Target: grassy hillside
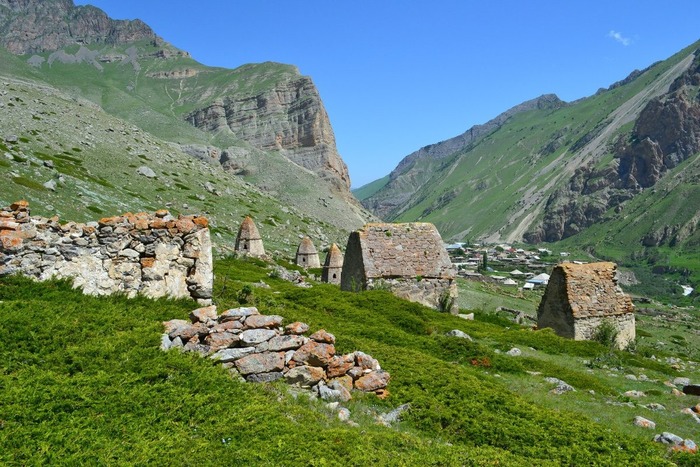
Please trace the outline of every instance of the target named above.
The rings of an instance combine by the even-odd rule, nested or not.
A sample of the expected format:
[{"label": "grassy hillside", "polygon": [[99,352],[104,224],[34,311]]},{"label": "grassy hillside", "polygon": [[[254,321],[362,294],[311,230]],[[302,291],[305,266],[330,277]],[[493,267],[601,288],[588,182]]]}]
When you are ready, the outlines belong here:
[{"label": "grassy hillside", "polygon": [[[0,141],[0,174],[4,175],[6,182],[0,194],[0,206],[6,206],[19,199],[28,199],[33,214],[47,216],[59,215],[62,221],[88,221],[127,212],[153,211],[167,207],[173,214],[205,214],[211,221],[214,242],[220,252],[232,247],[241,219],[249,213],[255,219],[269,252],[277,250],[288,257],[293,254],[299,241],[299,235],[310,235],[320,248],[333,242],[345,244],[347,231],[336,225],[331,225],[333,205],[325,209],[316,197],[313,208],[303,211],[292,206],[286,206],[277,199],[217,167],[183,153],[171,144],[104,112],[92,102],[75,98],[53,88],[4,76],[0,73],[0,99],[5,113]],[[143,166],[154,171],[152,179],[137,172]],[[45,183],[54,184],[53,188],[46,188]]]},{"label": "grassy hillside", "polygon": [[[659,63],[628,84],[616,87],[568,106],[552,110],[533,110],[517,114],[496,131],[475,145],[445,161],[441,170],[422,171],[433,176],[409,203],[391,217],[396,220],[421,220],[436,223],[444,237],[458,240],[490,237],[511,240],[518,238],[523,226],[537,220],[542,214],[542,208],[549,195],[559,184],[567,182],[574,170],[587,160],[575,151],[582,148],[583,142],[600,134],[614,119],[613,112],[635,96],[649,88],[658,78],[689,55],[696,48],[697,44],[688,48],[666,61]],[[586,156],[601,166],[612,160],[612,152]],[[631,121],[615,127],[615,131],[607,135],[606,141],[631,128]],[[416,164],[430,164],[430,161],[417,161]]]},{"label": "grassy hillside", "polygon": [[[226,260],[216,263],[215,301],[221,309],[236,305],[240,289],[263,279],[271,288],[254,288],[247,300],[269,314],[281,314],[287,322],[303,320],[314,330],[324,328],[336,336],[339,353],[360,349],[374,356],[391,375],[390,397],[383,401],[372,395],[357,395],[347,406],[357,427],[340,421],[325,403],[295,395],[284,383],[248,384],[231,379],[226,372],[206,359],[173,351],[164,354],[158,349],[163,320],[186,317],[193,303],[181,301],[85,297],[64,282],[37,283],[16,277],[0,279],[0,314],[8,325],[1,327],[3,369],[0,375],[1,397],[0,462],[9,465],[44,464],[124,464],[199,463],[207,465],[417,465],[590,465],[665,465],[674,462],[690,465],[695,458],[679,455],[669,456],[661,445],[650,442],[653,432],[631,425],[632,416],[642,414],[658,422],[655,432],[672,431],[683,437],[700,439],[700,427],[689,417],[678,412],[691,402],[671,396],[663,381],[681,375],[698,378],[696,347],[680,357],[680,372],[662,360],[678,347],[654,350],[641,340],[635,353],[611,351],[597,343],[564,341],[546,330],[535,332],[477,311],[477,321],[466,321],[397,299],[383,291],[353,294],[322,283],[305,290],[271,277],[261,263]],[[401,422],[390,427],[379,426],[374,417],[405,403],[411,406]],[[577,391],[554,395],[544,376],[556,376],[575,387]],[[443,336],[450,329],[460,329],[474,337],[474,342]],[[633,400],[620,394],[632,388],[648,392],[644,400]],[[642,326],[651,341],[662,338],[652,321]],[[661,402],[668,410],[652,413],[641,405],[650,402]],[[632,381],[621,376],[628,373],[647,376],[650,381]],[[516,358],[503,353],[516,345],[524,354]]]},{"label": "grassy hillside", "polygon": [[[184,119],[193,110],[205,106],[216,96],[227,94],[242,96],[254,95],[264,89],[273,88],[276,83],[300,76],[294,66],[275,63],[249,64],[233,70],[207,67],[186,56],[174,55],[166,59],[157,56],[164,49],[145,42],[115,47],[102,47],[98,50],[101,57],[132,57],[128,60],[70,63],[52,59],[52,54],[36,55],[44,59],[44,63],[36,67],[29,65],[30,57],[16,57],[0,49],[0,77],[10,81],[20,80],[35,88],[35,94],[45,90],[50,94],[60,91],[67,99],[96,104],[103,111],[97,111],[94,106],[81,112],[82,119],[73,131],[80,138],[79,130],[91,125],[89,119],[100,119],[94,124],[99,125],[104,120],[118,118],[124,125],[136,128],[165,145],[188,145],[226,149],[246,155],[243,162],[246,170],[239,170],[237,178],[256,186],[286,206],[292,206],[304,213],[313,213],[317,219],[347,231],[362,225],[364,213],[341,196],[329,196],[331,186],[315,174],[290,161],[279,151],[261,151],[226,130],[214,134],[199,130]],[[44,133],[51,132],[60,133],[61,122],[35,119],[31,126]],[[107,134],[100,134],[112,151],[128,152],[134,145],[118,146],[122,141]],[[63,51],[77,60],[85,54],[85,50],[73,45]],[[14,113],[7,113],[7,127],[23,126],[25,122],[17,122]],[[224,172],[216,159],[210,159],[210,172]],[[186,77],[173,78],[170,73],[192,73]],[[230,174],[216,174],[221,179],[231,179]],[[70,119],[79,109],[66,113]],[[207,193],[188,193],[193,196]],[[75,140],[71,146],[80,146]],[[64,110],[56,110],[58,116]]]},{"label": "grassy hillside", "polygon": [[357,199],[361,201],[373,195],[385,186],[389,179],[389,175],[388,175],[380,179],[376,180],[356,189],[352,190],[353,194]]}]

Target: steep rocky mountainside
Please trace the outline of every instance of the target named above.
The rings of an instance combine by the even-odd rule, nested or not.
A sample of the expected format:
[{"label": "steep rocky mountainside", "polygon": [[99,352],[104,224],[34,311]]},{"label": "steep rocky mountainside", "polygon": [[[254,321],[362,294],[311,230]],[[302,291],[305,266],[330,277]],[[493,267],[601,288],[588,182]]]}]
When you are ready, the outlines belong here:
[{"label": "steep rocky mountainside", "polygon": [[549,94],[522,103],[504,112],[493,119],[482,125],[475,125],[459,136],[434,144],[426,146],[407,156],[399,162],[398,166],[390,173],[389,179],[384,187],[370,197],[362,200],[363,205],[380,217],[389,219],[396,218],[407,206],[414,194],[429,182],[436,169],[440,170],[444,169],[445,159],[478,143],[478,141],[497,130],[513,116],[519,113],[535,109],[556,109],[566,104],[555,95]]},{"label": "steep rocky mountainside", "polygon": [[156,137],[178,145],[180,150],[225,172],[243,178],[279,200],[304,212],[312,212],[321,221],[348,230],[361,226],[371,215],[360,206],[349,191],[350,182],[346,166],[337,152],[333,131],[319,94],[310,78],[301,75],[295,67],[271,62],[245,65],[233,70],[207,67],[193,60],[187,52],[176,49],[161,39],[141,21],[113,21],[102,11],[91,6],[75,7],[71,0],[0,0],[0,44],[20,58],[0,63],[2,75],[45,84],[78,97],[89,99],[110,114],[135,125]]},{"label": "steep rocky mountainside", "polygon": [[[533,228],[524,237],[533,242],[560,240],[575,234],[589,226],[602,220],[609,209],[622,210],[623,204],[645,189],[653,187],[667,174],[682,163],[700,152],[700,102],[697,97],[700,86],[700,57],[696,51],[692,64],[674,80],[667,92],[650,100],[638,115],[631,132],[622,135],[615,141],[613,149],[614,159],[604,166],[596,167],[592,162],[577,169],[567,184],[554,192],[548,200],[542,224]],[[673,245],[682,243],[696,231],[700,212],[700,206],[697,211],[679,224],[652,230],[641,239],[645,246]],[[679,173],[679,178],[688,174]]]},{"label": "steep rocky mountainside", "polygon": [[255,95],[226,95],[217,99],[206,106],[190,113],[187,118],[195,127],[213,133],[228,132],[248,142],[259,149],[281,151],[287,158],[308,169],[314,171],[335,185],[337,191],[349,191],[350,183],[347,167],[338,154],[335,144],[335,138],[329,119],[316,88],[310,78],[303,76],[292,76],[270,89],[266,89]]},{"label": "steep rocky mountainside", "polygon": [[[698,91],[700,78],[697,42],[665,61],[657,63],[587,98],[566,104],[548,95],[515,108],[476,130],[472,139],[470,131],[456,138],[424,148],[404,159],[390,175],[388,182],[361,202],[388,220],[424,220],[436,223],[444,237],[459,240],[553,242],[575,236],[582,245],[604,241],[596,236],[586,237],[587,228],[599,224],[608,225],[604,240],[642,246],[678,245],[687,243],[696,236],[700,207],[697,183],[693,181],[697,168],[700,132]],[[632,207],[638,213],[635,230],[621,228]],[[653,203],[677,206],[651,216]],[[665,180],[663,191],[658,183]],[[626,236],[633,230],[635,237]]]},{"label": "steep rocky mountainside", "polygon": [[[209,220],[213,242],[220,255],[232,251],[237,230],[246,214],[253,214],[269,253],[276,251],[289,258],[294,252],[301,236],[311,236],[319,249],[346,241],[347,231],[320,219],[323,208],[319,203],[314,211],[303,211],[283,203],[240,178],[182,152],[179,146],[156,137],[129,123],[105,113],[100,107],[85,99],[79,99],[46,85],[10,78],[0,71],[0,111],[4,117],[0,135],[0,172],[5,182],[0,194],[0,207],[21,199],[28,200],[33,214],[48,217],[59,215],[61,222],[76,221],[85,222],[116,214],[167,209],[173,214],[204,214]],[[0,52],[0,62],[6,63],[18,59]]]},{"label": "steep rocky mountainside", "polygon": [[132,21],[119,21],[110,19],[104,12],[91,6],[75,7],[72,0],[0,0],[0,44],[12,53],[20,55],[58,50],[63,47],[78,43],[85,44],[121,44],[143,40],[160,41],[150,27],[138,20]]}]

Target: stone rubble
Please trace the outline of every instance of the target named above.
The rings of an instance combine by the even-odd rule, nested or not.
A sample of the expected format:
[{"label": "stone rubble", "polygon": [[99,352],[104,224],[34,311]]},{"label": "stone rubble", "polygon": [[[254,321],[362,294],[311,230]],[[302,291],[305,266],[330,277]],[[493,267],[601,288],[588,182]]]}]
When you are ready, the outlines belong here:
[{"label": "stone rubble", "polygon": [[311,391],[323,400],[344,402],[352,399],[351,390],[373,392],[382,398],[388,395],[387,387],[390,377],[389,373],[381,369],[377,360],[360,351],[344,355],[335,355],[335,336],[321,329],[307,337],[303,335],[309,331],[309,325],[297,321],[282,328],[283,317],[276,315],[261,315],[255,307],[245,307],[230,309],[218,314],[216,305],[195,309],[190,314],[190,320],[175,319],[164,322],[164,333],[161,339],[161,349],[165,351],[175,348],[198,353],[222,364],[233,374],[240,376],[249,382],[267,382],[283,379],[288,383]]}]

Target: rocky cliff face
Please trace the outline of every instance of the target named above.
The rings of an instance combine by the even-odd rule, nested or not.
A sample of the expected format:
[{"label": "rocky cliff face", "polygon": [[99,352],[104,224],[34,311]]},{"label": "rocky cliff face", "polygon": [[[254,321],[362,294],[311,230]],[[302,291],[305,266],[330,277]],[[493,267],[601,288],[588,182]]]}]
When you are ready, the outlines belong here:
[{"label": "rocky cliff face", "polygon": [[219,97],[208,105],[187,115],[187,121],[204,131],[213,132],[228,131],[259,149],[279,151],[287,158],[327,180],[339,191],[347,192],[351,186],[347,168],[337,152],[334,135],[329,119],[316,88],[311,79],[304,76],[295,76],[279,82],[272,88],[248,95],[227,95]]},{"label": "rocky cliff face", "polygon": [[389,182],[380,192],[361,202],[365,207],[381,218],[390,220],[396,216],[407,204],[425,182],[434,174],[431,165],[457,153],[474,144],[483,137],[495,131],[513,116],[519,113],[535,109],[554,109],[567,105],[554,94],[546,94],[513,107],[484,124],[474,126],[459,136],[434,144],[426,146],[406,156],[391,173]]},{"label": "rocky cliff face", "polygon": [[16,55],[26,54],[57,50],[68,45],[100,43],[113,45],[127,43],[140,40],[160,41],[151,28],[141,21],[112,20],[100,9],[90,6],[76,7],[72,0],[0,0],[0,44]]},{"label": "rocky cliff face", "polygon": [[[605,167],[596,168],[591,164],[577,169],[567,185],[555,191],[548,200],[543,223],[525,234],[525,239],[532,242],[555,241],[568,237],[601,220],[610,208],[621,209],[622,204],[644,189],[652,187],[663,177],[666,172],[700,151],[700,102],[698,92],[700,85],[700,58],[697,53],[692,65],[672,83],[667,93],[651,100],[640,113],[630,134],[619,138],[614,148],[616,158]],[[679,242],[693,234],[698,222],[695,217],[686,224],[675,226],[665,226],[649,233],[642,241],[643,245],[650,246]]]}]

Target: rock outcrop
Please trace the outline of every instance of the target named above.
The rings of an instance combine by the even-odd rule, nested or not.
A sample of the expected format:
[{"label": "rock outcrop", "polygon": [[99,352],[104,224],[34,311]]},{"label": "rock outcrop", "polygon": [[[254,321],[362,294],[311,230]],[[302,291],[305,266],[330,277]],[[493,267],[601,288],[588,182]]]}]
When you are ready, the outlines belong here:
[{"label": "rock outcrop", "polygon": [[106,44],[110,45],[123,44],[141,40],[146,40],[158,43],[163,43],[146,24],[139,20],[112,20],[101,10],[92,6],[75,6],[72,0],[0,0],[0,44],[13,53],[20,55],[53,51],[69,45],[80,44]]},{"label": "rock outcrop", "polygon": [[206,106],[190,113],[185,119],[196,127],[209,132],[227,131],[248,142],[254,147],[263,150],[279,151],[283,156],[329,181],[339,191],[347,192],[351,186],[347,167],[338,154],[333,131],[328,116],[315,86],[309,77],[301,76],[296,74],[277,83],[274,88],[264,90],[257,94],[242,95],[238,94],[221,96]]},{"label": "rock outcrop", "polygon": [[[571,236],[602,220],[609,209],[620,209],[623,204],[637,195],[644,189],[652,187],[670,170],[700,151],[700,103],[696,96],[700,80],[700,55],[696,53],[696,57],[692,65],[672,83],[667,93],[650,100],[640,113],[630,134],[618,140],[614,148],[616,159],[601,168],[591,164],[577,168],[567,184],[553,192],[547,201],[543,222],[525,234],[525,240],[533,243],[557,241]],[[696,231],[700,216],[699,212],[682,224],[662,227],[652,231],[640,240],[645,246],[673,245],[682,242]]]},{"label": "rock outcrop", "polygon": [[242,377],[248,382],[269,382],[284,378],[286,382],[314,391],[321,399],[348,401],[353,389],[365,392],[373,392],[382,398],[387,395],[386,387],[390,377],[371,356],[359,351],[344,355],[336,355],[335,336],[321,329],[308,337],[302,335],[310,331],[306,323],[295,322],[283,327],[283,317],[276,315],[261,315],[255,307],[229,309],[218,315],[216,305],[194,310],[190,314],[190,321],[175,319],[163,323],[165,328],[161,345],[162,350],[174,348],[197,352],[222,364],[234,374]]},{"label": "rock outcrop", "polygon": [[209,304],[212,296],[213,280],[212,250],[207,218],[195,216],[180,216],[176,219],[163,209],[154,214],[140,213],[129,213],[84,224],[72,222],[60,224],[58,218],[31,217],[27,201],[20,201],[0,211],[0,275],[20,274],[40,280],[55,278],[69,278],[88,295],[105,295],[120,292],[130,297],[140,294],[150,297],[192,298],[203,304]]}]

